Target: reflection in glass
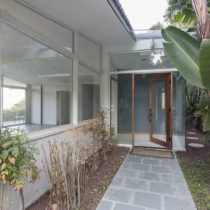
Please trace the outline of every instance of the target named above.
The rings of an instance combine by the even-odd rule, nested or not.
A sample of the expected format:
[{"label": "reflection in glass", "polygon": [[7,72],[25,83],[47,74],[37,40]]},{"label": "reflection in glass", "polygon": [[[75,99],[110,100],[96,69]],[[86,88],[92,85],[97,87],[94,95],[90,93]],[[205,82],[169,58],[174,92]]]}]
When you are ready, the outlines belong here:
[{"label": "reflection in glass", "polygon": [[24,89],[12,88],[7,87],[3,87],[3,126],[15,125],[20,124],[24,124],[26,119],[26,106],[25,102],[26,90]]}]

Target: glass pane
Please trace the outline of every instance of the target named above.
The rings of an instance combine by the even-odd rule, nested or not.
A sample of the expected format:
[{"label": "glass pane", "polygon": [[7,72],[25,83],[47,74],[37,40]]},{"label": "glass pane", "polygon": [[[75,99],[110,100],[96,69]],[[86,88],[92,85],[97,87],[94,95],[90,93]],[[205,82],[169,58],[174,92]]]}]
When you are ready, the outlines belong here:
[{"label": "glass pane", "polygon": [[166,85],[164,80],[159,80],[153,82],[153,105],[153,124],[152,137],[159,140],[166,142],[166,117],[165,100],[165,89],[166,89],[165,85]]},{"label": "glass pane", "polygon": [[100,46],[93,42],[82,36],[79,36],[78,47],[78,54],[80,62],[84,64],[90,68],[96,70],[100,71],[101,66],[100,61],[101,57]]},{"label": "glass pane", "polygon": [[132,131],[132,76],[130,75],[119,75],[118,78],[118,133],[131,133]]},{"label": "glass pane", "polygon": [[26,115],[26,108],[25,99],[26,93],[24,89],[20,89],[8,88],[4,87],[3,90],[3,126],[5,126],[21,124],[25,123]]},{"label": "glass pane", "polygon": [[92,71],[81,65],[79,65],[79,121],[87,120],[92,118],[96,116],[99,111],[99,109],[100,103],[99,105],[100,97],[100,75]]},{"label": "glass pane", "polygon": [[[40,128],[53,127],[57,125],[61,125],[71,123],[72,111],[72,98],[72,61],[64,56],[17,31],[11,27],[5,24],[2,24],[2,30],[1,39],[2,47],[1,51],[2,55],[1,59],[2,63],[2,74],[4,75],[3,84],[5,85],[22,87],[26,88],[26,108],[27,108],[25,120],[27,127]],[[8,93],[6,91],[3,103],[7,104],[10,99],[7,97]]]},{"label": "glass pane", "polygon": [[[158,50],[151,50],[136,52],[126,53],[116,54],[112,54],[111,56],[112,64],[116,66],[118,71],[138,70],[149,70],[162,69],[173,68],[173,67],[170,61],[164,51],[165,50],[160,49]],[[113,71],[113,68],[110,69]]]},{"label": "glass pane", "polygon": [[178,73],[174,73],[173,76],[173,149],[181,150],[179,149],[185,149],[185,86],[186,82],[185,81]]}]

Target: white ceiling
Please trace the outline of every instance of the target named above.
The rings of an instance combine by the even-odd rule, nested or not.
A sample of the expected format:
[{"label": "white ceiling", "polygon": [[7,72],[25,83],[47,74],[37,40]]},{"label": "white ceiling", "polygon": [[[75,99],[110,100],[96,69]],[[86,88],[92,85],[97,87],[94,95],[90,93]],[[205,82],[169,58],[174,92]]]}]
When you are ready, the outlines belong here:
[{"label": "white ceiling", "polygon": [[110,45],[117,44],[132,43],[133,41],[132,39],[106,0],[44,0],[20,0],[41,11],[62,22],[71,27],[75,28],[88,37],[102,45]]}]

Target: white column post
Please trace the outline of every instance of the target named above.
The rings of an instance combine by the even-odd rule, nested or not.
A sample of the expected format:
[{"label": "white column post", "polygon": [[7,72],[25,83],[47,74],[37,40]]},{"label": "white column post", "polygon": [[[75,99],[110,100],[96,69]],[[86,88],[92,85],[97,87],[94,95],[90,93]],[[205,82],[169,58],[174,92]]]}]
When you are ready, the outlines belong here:
[{"label": "white column post", "polygon": [[110,77],[109,70],[110,72],[109,67],[109,56],[108,52],[104,49],[102,51],[102,108],[109,109],[110,107]]},{"label": "white column post", "polygon": [[[72,106],[72,123],[76,125],[78,124],[78,105],[79,107],[78,100],[78,69],[79,63],[78,58],[74,59],[73,60],[73,82],[72,80],[73,86],[73,92],[72,101],[73,99]],[[77,46],[78,38],[78,32],[75,31],[74,34],[73,45],[74,43],[74,54],[78,55],[78,44]]]}]

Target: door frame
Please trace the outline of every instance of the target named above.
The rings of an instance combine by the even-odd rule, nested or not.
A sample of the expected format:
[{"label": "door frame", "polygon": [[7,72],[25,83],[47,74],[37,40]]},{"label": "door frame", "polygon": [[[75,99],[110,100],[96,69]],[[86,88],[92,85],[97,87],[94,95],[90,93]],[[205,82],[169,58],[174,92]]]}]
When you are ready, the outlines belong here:
[{"label": "door frame", "polygon": [[[171,137],[172,131],[172,117],[171,113],[172,107],[172,96],[171,98],[172,92],[172,82],[171,73],[167,74],[164,74],[152,76],[150,79],[150,108],[149,112],[150,130],[150,141],[167,148],[171,149],[172,145],[171,141],[172,139],[172,135]],[[165,107],[166,121],[165,125],[166,137],[166,142],[164,142],[158,139],[153,137],[153,133],[154,121],[153,105],[154,97],[153,99],[154,93],[154,82],[159,80],[164,81],[165,81],[165,87],[166,91],[165,100]]]},{"label": "door frame", "polygon": [[[166,107],[166,137],[167,141],[165,144],[161,144],[165,142],[163,142],[152,139],[152,123],[150,123],[150,141],[151,141],[162,146],[166,147],[166,149],[168,149],[172,150],[172,100],[173,94],[172,96],[173,90],[173,79],[172,81],[173,76],[172,72],[168,73],[153,74],[150,80],[149,85],[149,91],[150,97],[149,95],[150,105],[150,114],[152,105],[151,101],[152,99],[152,95],[151,93],[152,89],[151,85],[152,81],[159,80],[165,80],[166,82],[166,95],[165,99]],[[132,77],[132,145],[134,148],[135,144],[135,107],[134,109],[135,105],[135,75],[133,72]],[[152,115],[147,116],[150,118],[151,116]]]}]

